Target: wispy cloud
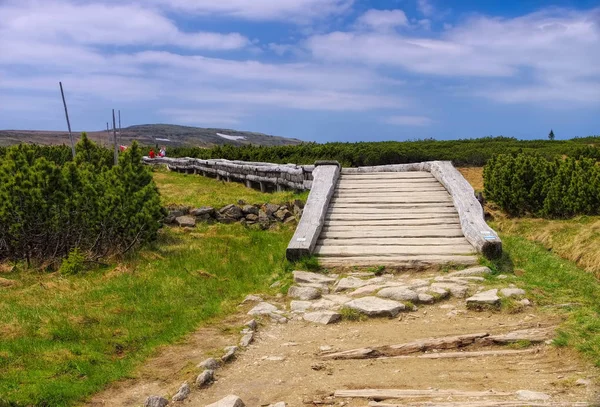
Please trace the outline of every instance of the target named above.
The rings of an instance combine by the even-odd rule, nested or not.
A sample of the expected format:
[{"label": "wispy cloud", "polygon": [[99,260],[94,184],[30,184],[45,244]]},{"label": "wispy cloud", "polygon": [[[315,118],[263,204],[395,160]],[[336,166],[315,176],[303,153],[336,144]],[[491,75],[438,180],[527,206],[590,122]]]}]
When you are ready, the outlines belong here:
[{"label": "wispy cloud", "polygon": [[391,116],[384,119],[384,122],[388,124],[402,126],[418,126],[418,127],[431,125],[434,121],[428,117],[424,116],[399,115],[398,115],[394,116]]}]

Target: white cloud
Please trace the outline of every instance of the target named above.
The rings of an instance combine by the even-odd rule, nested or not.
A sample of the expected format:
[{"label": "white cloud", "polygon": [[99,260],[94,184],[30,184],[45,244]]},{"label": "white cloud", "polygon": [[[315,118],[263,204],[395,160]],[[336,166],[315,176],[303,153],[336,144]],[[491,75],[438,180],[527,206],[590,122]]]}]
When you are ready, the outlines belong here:
[{"label": "white cloud", "polygon": [[433,15],[435,11],[435,7],[431,4],[430,0],[417,0],[417,10],[422,14],[427,17],[429,17]]},{"label": "white cloud", "polygon": [[173,10],[187,12],[202,15],[209,15],[259,21],[284,21],[304,24],[317,19],[322,19],[348,11],[351,7],[354,0],[149,0],[150,2]]},{"label": "white cloud", "polygon": [[[600,80],[600,53],[597,48],[600,43],[600,9],[586,11],[548,10],[511,19],[476,17],[449,27],[436,38],[394,33],[360,32],[356,31],[338,32],[314,36],[308,39],[307,47],[317,59],[332,62],[366,66],[399,67],[414,73],[444,77],[470,77],[489,78],[489,83],[479,85],[478,92],[483,92],[494,98],[493,90],[500,89],[496,100],[507,102],[521,100],[600,100],[600,92],[596,96],[586,90],[586,84],[590,84],[592,90]],[[537,93],[541,97],[527,97],[528,90]],[[561,96],[561,92],[570,91],[577,95]]]},{"label": "white cloud", "polygon": [[396,116],[391,116],[384,119],[385,123],[393,125],[406,126],[418,126],[418,127],[431,125],[434,121],[428,117],[424,116],[399,115],[394,115]]},{"label": "white cloud", "polygon": [[195,109],[185,108],[166,108],[160,110],[159,113],[165,115],[170,120],[177,123],[181,123],[195,125],[203,127],[208,127],[218,125],[226,125],[228,126],[240,123],[240,119],[248,114],[242,111],[224,108],[199,108]]},{"label": "white cloud", "polygon": [[398,9],[392,10],[383,10],[371,9],[360,16],[357,20],[357,25],[360,27],[364,27],[372,29],[376,31],[388,31],[396,27],[408,25],[408,20],[404,12]]},{"label": "white cloud", "polygon": [[77,4],[66,1],[51,0],[40,3],[25,0],[21,3],[10,6],[0,6],[0,14],[4,17],[0,21],[0,41],[7,44],[16,39],[47,43],[124,46],[134,45],[161,46],[169,45],[193,49],[226,50],[238,49],[247,46],[250,40],[238,33],[186,32],[179,30],[175,23],[156,11],[135,5],[115,5],[99,3]]}]

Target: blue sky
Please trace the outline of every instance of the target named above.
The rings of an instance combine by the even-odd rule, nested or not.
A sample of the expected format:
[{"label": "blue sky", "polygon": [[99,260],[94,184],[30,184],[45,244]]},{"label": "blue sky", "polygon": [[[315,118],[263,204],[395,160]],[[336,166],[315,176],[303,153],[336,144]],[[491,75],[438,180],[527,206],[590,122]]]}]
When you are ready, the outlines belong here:
[{"label": "blue sky", "polygon": [[0,0],[0,129],[66,129],[57,81],[63,81],[74,130],[102,130],[113,107],[122,111],[123,124],[164,123],[249,130],[313,141],[401,140],[423,138],[449,139],[501,135],[523,138],[545,138],[552,127],[558,139],[600,134],[600,1],[567,1],[321,0]]}]

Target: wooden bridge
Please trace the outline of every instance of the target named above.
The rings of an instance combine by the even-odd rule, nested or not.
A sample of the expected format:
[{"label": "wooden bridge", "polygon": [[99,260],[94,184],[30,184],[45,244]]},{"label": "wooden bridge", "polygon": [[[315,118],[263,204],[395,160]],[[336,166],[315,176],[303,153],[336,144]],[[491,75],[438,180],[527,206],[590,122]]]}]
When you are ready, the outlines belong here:
[{"label": "wooden bridge", "polygon": [[498,256],[501,252],[501,242],[497,235],[484,221],[482,209],[471,187],[458,171],[448,162],[428,162],[424,163],[340,169],[335,163],[323,163],[313,170],[313,184],[305,210],[294,236],[287,249],[287,257],[292,260],[312,253],[320,257],[320,264],[327,267],[342,266],[389,266],[401,268],[419,268],[443,264],[477,264],[479,252],[488,257]]}]

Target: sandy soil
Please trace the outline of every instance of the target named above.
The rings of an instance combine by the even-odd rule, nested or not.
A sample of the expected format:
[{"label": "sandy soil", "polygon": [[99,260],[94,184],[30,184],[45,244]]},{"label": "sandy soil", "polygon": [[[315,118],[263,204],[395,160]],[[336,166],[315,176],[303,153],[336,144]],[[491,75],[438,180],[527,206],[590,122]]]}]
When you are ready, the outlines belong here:
[{"label": "sandy soil", "polygon": [[[140,370],[138,379],[117,383],[91,400],[87,406],[141,406],[148,395],[172,396],[186,379],[192,386],[192,393],[187,401],[168,405],[204,406],[230,394],[237,394],[249,406],[262,406],[283,400],[291,407],[323,401],[327,404],[365,406],[368,400],[352,399],[333,399],[329,397],[335,390],[379,388],[400,389],[441,389],[514,391],[525,389],[552,394],[553,400],[570,401],[592,401],[597,395],[597,386],[576,386],[576,379],[591,378],[594,384],[599,373],[570,350],[544,346],[535,354],[457,359],[381,359],[336,361],[322,360],[320,346],[330,346],[334,350],[344,350],[370,345],[396,344],[429,337],[481,332],[500,333],[523,328],[556,325],[559,321],[530,307],[525,313],[514,314],[466,311],[463,300],[453,300],[434,305],[420,307],[420,311],[401,314],[401,318],[372,319],[360,322],[345,321],[335,325],[322,326],[295,319],[286,324],[276,324],[266,321],[259,328],[255,342],[237,355],[237,359],[216,371],[216,382],[208,388],[196,389],[193,383],[200,370],[194,366],[208,357],[221,355],[223,346],[238,344],[240,326],[249,318],[244,314],[251,305],[240,307],[240,314],[222,322],[218,327],[202,328],[181,344],[164,348],[160,355],[150,361]],[[448,303],[463,311],[456,316],[449,316]]]}]

